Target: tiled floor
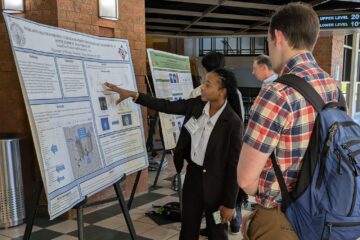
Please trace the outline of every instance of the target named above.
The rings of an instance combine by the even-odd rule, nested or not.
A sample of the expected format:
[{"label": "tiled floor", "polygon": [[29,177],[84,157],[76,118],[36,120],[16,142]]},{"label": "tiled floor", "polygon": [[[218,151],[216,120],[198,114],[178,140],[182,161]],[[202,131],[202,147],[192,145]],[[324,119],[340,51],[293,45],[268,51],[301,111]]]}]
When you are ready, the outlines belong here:
[{"label": "tiled floor", "polygon": [[[180,223],[173,223],[159,226],[151,219],[144,214],[152,210],[152,205],[161,205],[173,201],[178,201],[177,193],[171,189],[171,178],[174,174],[174,170],[171,159],[171,156],[167,156],[169,163],[168,170],[162,171],[158,183],[158,187],[150,188],[149,193],[139,196],[134,199],[132,209],[130,213],[136,232],[140,240],[154,239],[159,240],[177,240],[179,235]],[[131,238],[128,232],[127,226],[120,209],[119,205],[115,204],[85,215],[84,218],[85,225],[84,234],[86,240],[125,240]],[[37,218],[30,240],[46,240],[50,239],[63,240],[72,240],[77,239],[77,223],[76,219],[67,220],[65,219],[57,219],[51,222],[47,219],[43,218]],[[21,240],[25,229],[25,225],[4,230],[0,230],[0,240],[9,240],[14,239]],[[151,186],[155,176],[155,172],[150,172],[149,183]],[[230,240],[243,239],[238,235],[234,236],[230,234]],[[243,210],[243,214],[248,211]],[[207,239],[202,237],[199,239]]]}]

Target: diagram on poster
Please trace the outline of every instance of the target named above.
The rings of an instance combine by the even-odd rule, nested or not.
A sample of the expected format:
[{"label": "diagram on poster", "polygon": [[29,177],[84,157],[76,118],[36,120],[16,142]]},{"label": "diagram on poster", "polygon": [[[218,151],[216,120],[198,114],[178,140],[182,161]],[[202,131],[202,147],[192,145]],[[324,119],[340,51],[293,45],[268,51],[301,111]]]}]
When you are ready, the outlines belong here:
[{"label": "diagram on poster", "polygon": [[121,87],[136,91],[136,84],[128,40],[103,38],[70,31],[40,24],[21,18],[4,14],[4,18],[8,29],[33,137],[35,147],[48,202],[49,213],[51,220],[67,211],[86,197],[96,193],[120,180],[124,176],[143,169],[148,166],[141,112],[139,106],[128,100],[116,105],[117,94],[105,91],[103,86],[104,82],[111,82]]},{"label": "diagram on poster", "polygon": [[[189,57],[169,53],[152,49],[147,49],[148,57],[155,89],[155,93],[158,98],[162,98],[174,101],[188,98],[189,94],[193,90],[193,86],[191,72]],[[161,113],[159,115],[162,128],[162,133],[166,150],[175,148],[180,132],[180,131],[184,118],[183,116],[172,115]]]}]

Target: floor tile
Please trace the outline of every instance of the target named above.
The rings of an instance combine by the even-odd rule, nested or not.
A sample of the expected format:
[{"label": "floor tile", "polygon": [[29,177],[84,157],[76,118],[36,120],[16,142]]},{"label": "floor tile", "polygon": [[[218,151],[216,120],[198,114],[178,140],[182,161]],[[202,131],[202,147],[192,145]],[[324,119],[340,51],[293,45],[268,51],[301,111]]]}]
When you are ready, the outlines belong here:
[{"label": "floor tile", "polygon": [[[118,239],[125,240],[131,240],[131,236],[127,233],[122,232],[105,228],[100,227],[98,226],[90,225],[84,229],[84,238],[87,240],[120,240]],[[77,232],[72,232],[68,235],[77,236]],[[142,240],[149,240],[152,238],[140,238],[140,237],[137,239]]]},{"label": "floor tile", "polygon": [[181,228],[181,223],[179,222],[174,222],[176,223],[172,223],[167,225],[162,225],[161,227],[172,229],[176,230],[180,232]]},{"label": "floor tile", "polygon": [[179,234],[177,234],[167,239],[168,240],[179,240]]},{"label": "floor tile", "polygon": [[98,210],[98,211],[110,213],[114,214],[114,215],[122,213],[121,207],[120,207],[119,203],[115,203],[114,205],[104,208],[100,210]]},{"label": "floor tile", "polygon": [[179,233],[178,231],[171,229],[164,228],[160,227],[157,227],[149,231],[139,234],[141,236],[146,237],[151,239],[162,240],[166,240],[174,236]]},{"label": "floor tile", "polygon": [[[158,227],[152,224],[144,223],[139,221],[135,221],[133,224],[137,235],[138,235],[145,232],[155,228]],[[127,226],[123,226],[120,228],[116,230],[118,230],[122,232],[129,233],[128,227]]]},{"label": "floor tile", "polygon": [[[26,224],[22,224],[22,225],[15,227],[4,229],[0,230],[0,235],[1,235],[12,238],[16,238],[22,236],[23,236],[24,232],[25,232]],[[42,229],[43,228],[36,227],[38,226],[33,226],[32,233],[33,233]]]},{"label": "floor tile", "polygon": [[162,179],[168,181],[172,181],[173,179],[173,175],[172,177],[169,177]]},{"label": "floor tile", "polygon": [[[60,236],[64,234],[60,233],[45,229],[41,229],[41,230],[34,232],[31,235],[30,240],[47,240],[55,238]],[[22,239],[22,237],[17,238],[20,239]]]},{"label": "floor tile", "polygon": [[171,189],[165,188],[159,188],[158,190],[152,191],[152,193],[156,193],[164,195],[171,195],[175,193],[177,193],[177,192]]},{"label": "floor tile", "polygon": [[36,217],[35,220],[34,225],[44,228],[45,228],[51,225],[57,224],[61,222],[66,220],[66,219],[59,217],[55,219],[50,221],[51,220],[47,217]]},{"label": "floor tile", "polygon": [[78,238],[73,236],[67,235],[62,235],[62,236],[52,239],[55,240],[78,240]]},{"label": "floor tile", "polygon": [[113,217],[109,218],[108,218],[98,222],[94,223],[94,225],[105,228],[110,229],[117,229],[123,226],[126,226],[126,222],[122,215],[119,214]]},{"label": "floor tile", "polygon": [[[74,231],[78,229],[77,221],[75,220],[67,220],[62,222],[51,226],[47,228],[47,229],[58,232],[63,233],[68,233]],[[85,227],[89,224],[85,223],[84,224]]]},{"label": "floor tile", "polygon": [[158,182],[157,185],[157,186],[167,188],[171,188],[171,181],[162,180]]},{"label": "floor tile", "polygon": [[149,186],[149,191],[151,192],[155,191],[159,189],[161,189],[161,187],[159,186],[153,186],[151,183]]},{"label": "floor tile", "polygon": [[153,226],[158,226],[153,220],[146,216],[144,217],[137,220],[137,221],[145,223],[155,225]]},{"label": "floor tile", "polygon": [[109,212],[104,212],[101,210],[96,210],[98,211],[85,215],[83,218],[84,222],[87,223],[92,224],[106,219],[112,217],[116,215],[116,214]]},{"label": "floor tile", "polygon": [[4,236],[0,235],[0,240],[11,240],[11,238]]},{"label": "floor tile", "polygon": [[155,201],[152,202],[154,206],[155,205],[164,205],[170,202],[179,202],[179,198],[177,197],[171,196],[168,196],[164,197]]},{"label": "floor tile", "polygon": [[151,192],[143,195],[141,195],[137,198],[147,200],[149,202],[151,202],[159,199],[164,197],[164,195],[163,194],[159,194]]},{"label": "floor tile", "polygon": [[175,193],[171,195],[171,196],[179,198],[179,194],[180,193],[176,192]]},{"label": "floor tile", "polygon": [[150,202],[149,201],[144,199],[139,198],[135,198],[132,203],[131,209],[136,208],[138,207],[146,204]]}]

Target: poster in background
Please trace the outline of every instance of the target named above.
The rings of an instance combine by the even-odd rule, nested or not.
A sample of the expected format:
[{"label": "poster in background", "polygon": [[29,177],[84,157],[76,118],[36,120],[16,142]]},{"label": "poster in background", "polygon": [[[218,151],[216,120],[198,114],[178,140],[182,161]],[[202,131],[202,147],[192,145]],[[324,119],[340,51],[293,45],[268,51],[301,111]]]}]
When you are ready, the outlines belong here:
[{"label": "poster in background", "polygon": [[[193,89],[193,85],[190,64],[189,57],[165,52],[152,49],[147,49],[148,57],[155,90],[156,97],[174,101],[182,99],[187,99],[190,93]],[[163,114],[165,113],[159,113],[165,148],[166,150],[175,148],[180,132],[181,127],[185,116]]]},{"label": "poster in background", "polygon": [[144,135],[140,108],[129,99],[124,101],[120,105],[115,105],[118,95],[104,90],[103,83],[107,81],[124,88],[136,91],[136,84],[128,41],[120,39],[102,38],[44,25],[10,15],[4,14],[6,24],[9,34],[33,137],[37,156],[48,201],[49,214],[52,219],[67,211],[86,197],[94,194],[120,180],[124,176],[143,169],[148,166]]}]

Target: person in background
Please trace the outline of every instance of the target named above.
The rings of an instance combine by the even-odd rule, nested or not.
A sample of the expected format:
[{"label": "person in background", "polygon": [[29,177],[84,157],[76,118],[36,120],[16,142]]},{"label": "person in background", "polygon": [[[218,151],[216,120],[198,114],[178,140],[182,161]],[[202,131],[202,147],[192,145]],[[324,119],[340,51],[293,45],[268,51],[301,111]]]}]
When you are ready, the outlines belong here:
[{"label": "person in background", "polygon": [[[225,66],[225,59],[224,55],[220,53],[215,51],[211,51],[204,55],[201,62],[202,65],[205,70],[205,74],[212,71],[213,70],[219,68],[224,68]],[[201,84],[194,89],[193,89],[189,95],[189,98],[193,98],[197,97],[201,95]],[[237,92],[239,96],[240,105],[241,113],[241,119],[244,120],[244,108],[242,96],[241,92],[237,89]]]},{"label": "person in background", "polygon": [[255,57],[253,61],[252,69],[252,73],[258,81],[259,80],[262,84],[262,88],[267,84],[268,84],[274,81],[278,78],[278,74],[276,74],[273,70],[272,64],[270,59],[269,56],[265,55],[260,55],[256,57]]},{"label": "person in background", "polygon": [[[245,237],[260,240],[275,239],[280,240],[299,239],[285,215],[281,210],[282,197],[278,181],[270,157],[272,153],[283,175],[288,192],[292,192],[297,182],[298,175],[309,143],[317,113],[311,104],[298,92],[293,88],[275,81],[267,84],[262,88],[252,107],[238,166],[238,184],[247,193],[256,197],[257,206],[255,211],[249,216],[243,219],[243,232]],[[320,30],[319,17],[310,5],[298,2],[285,5],[277,10],[271,18],[267,39],[269,47],[269,55],[275,71],[281,76],[287,74],[292,74],[300,77],[302,81],[307,81],[322,97],[325,103],[337,101],[337,88],[334,79],[319,66],[312,54]],[[246,231],[245,226],[249,226]],[[250,219],[251,223],[247,223]]]},{"label": "person in background", "polygon": [[[174,153],[174,162],[177,173],[181,172],[185,158],[188,162],[182,195],[182,215],[180,240],[198,240],[202,217],[205,212],[209,240],[228,240],[228,222],[232,220],[236,214],[235,209],[239,188],[237,184],[236,168],[239,158],[242,140],[243,124],[240,118],[240,110],[236,79],[233,73],[225,69],[219,68],[206,74],[206,79],[201,86],[201,96],[184,100],[170,101],[151,97],[141,93],[126,90],[109,83],[104,84],[109,90],[119,93],[119,98],[116,102],[117,104],[131,96],[135,103],[169,114],[184,115],[185,118]],[[220,223],[215,222],[220,217]]]}]

